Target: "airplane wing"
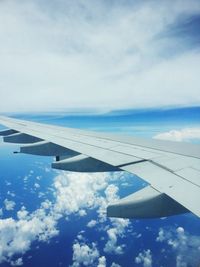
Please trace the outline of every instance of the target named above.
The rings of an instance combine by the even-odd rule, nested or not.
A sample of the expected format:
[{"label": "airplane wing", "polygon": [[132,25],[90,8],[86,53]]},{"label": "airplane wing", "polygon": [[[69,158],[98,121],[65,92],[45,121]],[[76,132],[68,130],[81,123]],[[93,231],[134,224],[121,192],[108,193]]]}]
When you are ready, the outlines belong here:
[{"label": "airplane wing", "polygon": [[163,217],[190,211],[200,218],[200,145],[157,140],[115,135],[62,127],[21,120],[0,116],[0,123],[8,128],[0,132],[3,137],[4,142],[24,144],[20,148],[20,153],[50,156],[55,156],[55,160],[52,164],[53,168],[64,170],[82,172],[99,172],[126,171],[136,175],[148,182],[148,186],[114,203],[107,206],[107,214],[111,217],[134,218],[144,218]]}]

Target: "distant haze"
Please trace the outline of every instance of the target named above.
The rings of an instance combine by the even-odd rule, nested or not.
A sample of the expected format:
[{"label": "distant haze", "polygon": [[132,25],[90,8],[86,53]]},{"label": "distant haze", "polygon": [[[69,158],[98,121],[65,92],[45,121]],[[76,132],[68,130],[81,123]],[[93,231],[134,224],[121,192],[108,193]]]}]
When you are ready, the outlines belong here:
[{"label": "distant haze", "polygon": [[55,111],[78,108],[108,110],[113,109],[200,105],[200,1],[195,0],[138,1],[119,0],[115,1],[79,0],[75,1],[65,0],[52,1],[26,0],[0,1],[0,112]]}]

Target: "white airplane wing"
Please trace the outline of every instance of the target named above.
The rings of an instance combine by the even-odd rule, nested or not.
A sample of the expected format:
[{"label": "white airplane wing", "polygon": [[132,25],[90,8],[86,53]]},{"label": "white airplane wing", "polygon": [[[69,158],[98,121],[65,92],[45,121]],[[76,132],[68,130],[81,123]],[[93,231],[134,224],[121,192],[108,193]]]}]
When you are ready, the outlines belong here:
[{"label": "white airplane wing", "polygon": [[4,142],[17,143],[23,144],[20,148],[20,153],[23,153],[48,156],[55,156],[56,160],[52,164],[53,168],[71,171],[84,172],[102,172],[119,171],[123,170],[136,175],[149,183],[147,187],[114,203],[110,204],[107,209],[108,216],[112,217],[135,218],[143,218],[162,217],[191,211],[196,215],[200,217],[200,145],[157,140],[115,135],[62,127],[21,120],[0,116],[0,123],[8,128],[0,133],[3,138]]}]

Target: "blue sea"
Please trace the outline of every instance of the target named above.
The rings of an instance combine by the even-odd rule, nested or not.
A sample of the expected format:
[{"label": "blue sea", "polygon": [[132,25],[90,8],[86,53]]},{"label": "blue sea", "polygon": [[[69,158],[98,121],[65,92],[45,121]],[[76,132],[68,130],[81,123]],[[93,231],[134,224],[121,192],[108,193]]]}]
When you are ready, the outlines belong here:
[{"label": "blue sea", "polygon": [[[83,174],[58,171],[51,169],[51,163],[54,159],[50,157],[44,157],[12,153],[19,149],[19,145],[4,144],[1,140],[0,145],[0,266],[4,267],[11,266],[47,267],[68,266],[96,266],[101,267],[108,266],[117,267],[121,266],[126,267],[140,266],[149,267],[183,267],[188,266],[195,267],[200,266],[200,219],[191,213],[173,216],[167,218],[119,220],[107,218],[105,214],[105,209],[110,200],[123,197],[136,191],[147,185],[144,181],[133,175],[126,173]],[[182,108],[137,110],[123,110],[108,112],[72,112],[33,114],[7,114],[16,118],[57,125],[97,131],[151,138],[159,134],[176,130],[181,131],[185,129],[200,129],[200,107],[186,107]],[[200,142],[196,137],[186,141],[193,142]],[[5,129],[2,125],[0,129]]]}]

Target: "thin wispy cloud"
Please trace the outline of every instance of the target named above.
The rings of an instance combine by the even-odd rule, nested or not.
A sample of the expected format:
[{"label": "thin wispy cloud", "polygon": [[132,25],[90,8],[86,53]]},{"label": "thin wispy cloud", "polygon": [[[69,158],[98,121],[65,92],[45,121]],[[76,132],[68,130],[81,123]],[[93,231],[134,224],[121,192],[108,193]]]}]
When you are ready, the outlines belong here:
[{"label": "thin wispy cloud", "polygon": [[200,103],[199,86],[200,53],[197,40],[197,22],[200,15],[200,1],[161,1],[158,6],[157,1],[88,1],[40,1],[0,1],[0,49],[1,53],[0,70],[0,96],[1,102],[0,111],[17,111],[54,110],[70,108],[107,108],[146,107],[170,105],[192,105]]}]

